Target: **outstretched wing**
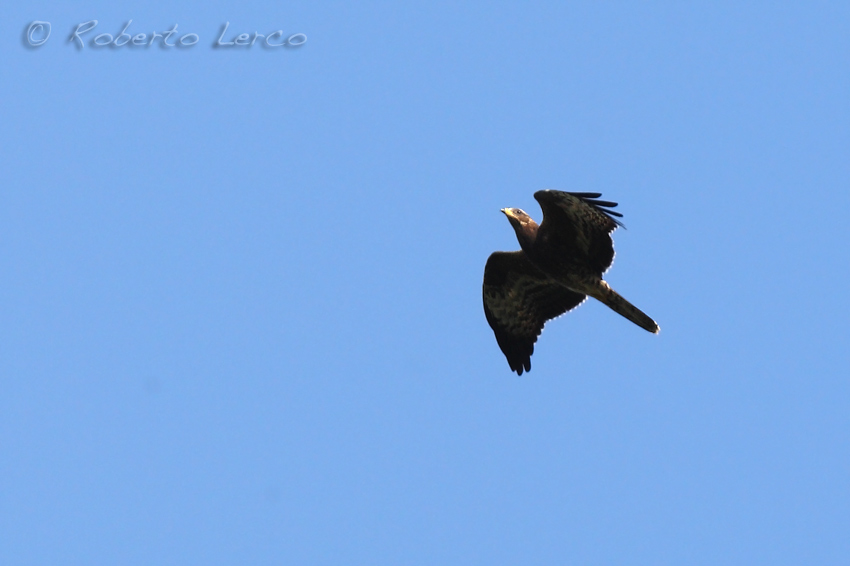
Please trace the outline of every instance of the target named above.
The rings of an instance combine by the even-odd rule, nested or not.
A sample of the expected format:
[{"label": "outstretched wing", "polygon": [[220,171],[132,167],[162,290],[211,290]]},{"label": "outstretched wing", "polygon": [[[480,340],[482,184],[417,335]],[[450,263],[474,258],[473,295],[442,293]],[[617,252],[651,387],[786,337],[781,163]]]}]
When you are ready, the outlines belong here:
[{"label": "outstretched wing", "polygon": [[512,370],[520,375],[531,368],[530,360],[535,343],[547,320],[554,318],[574,308],[584,301],[586,296],[569,290],[558,284],[534,266],[522,251],[512,252],[495,252],[489,257],[485,267],[483,289],[483,301],[486,318],[494,332],[499,346],[505,355]]},{"label": "outstretched wing", "polygon": [[538,241],[545,242],[554,252],[563,257],[582,258],[600,275],[610,267],[614,257],[613,242],[610,235],[622,223],[617,219],[623,215],[610,209],[618,205],[614,202],[597,200],[601,193],[574,193],[552,190],[544,190],[534,193],[535,199],[540,203],[544,216],[538,232]]}]

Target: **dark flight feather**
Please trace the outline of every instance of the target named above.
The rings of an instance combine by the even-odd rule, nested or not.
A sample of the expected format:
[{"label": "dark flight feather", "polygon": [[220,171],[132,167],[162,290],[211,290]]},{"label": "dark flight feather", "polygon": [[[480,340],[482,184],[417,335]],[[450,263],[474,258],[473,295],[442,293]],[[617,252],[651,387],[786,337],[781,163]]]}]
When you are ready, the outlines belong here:
[{"label": "dark flight feather", "polygon": [[520,374],[531,369],[530,360],[534,345],[546,322],[574,308],[584,301],[586,296],[571,291],[559,285],[532,264],[522,251],[512,252],[495,252],[489,257],[485,267],[483,297],[485,315],[496,336],[497,342],[504,353],[512,370]]}]

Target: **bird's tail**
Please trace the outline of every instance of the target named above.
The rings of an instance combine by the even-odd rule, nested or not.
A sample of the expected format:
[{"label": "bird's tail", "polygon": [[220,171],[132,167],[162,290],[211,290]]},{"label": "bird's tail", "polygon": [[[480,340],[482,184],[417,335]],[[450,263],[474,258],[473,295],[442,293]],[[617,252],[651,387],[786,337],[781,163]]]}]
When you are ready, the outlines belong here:
[{"label": "bird's tail", "polygon": [[649,332],[658,334],[660,328],[655,321],[639,309],[633,305],[611,288],[605,281],[600,281],[601,285],[596,289],[596,293],[590,295],[603,303],[613,310]]}]

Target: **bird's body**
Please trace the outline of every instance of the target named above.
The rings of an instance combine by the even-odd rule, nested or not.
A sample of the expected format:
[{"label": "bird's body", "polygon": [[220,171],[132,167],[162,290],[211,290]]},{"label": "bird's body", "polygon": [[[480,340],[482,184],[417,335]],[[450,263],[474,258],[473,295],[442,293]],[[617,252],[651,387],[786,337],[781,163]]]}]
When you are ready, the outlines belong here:
[{"label": "bird's body", "polygon": [[534,196],[543,209],[544,219],[539,225],[520,209],[503,209],[515,231],[522,250],[515,252],[496,252],[491,255],[485,268],[483,294],[485,315],[512,370],[520,374],[530,370],[530,359],[534,344],[546,321],[573,309],[590,295],[649,332],[658,333],[659,327],[653,320],[618,294],[603,280],[602,275],[612,263],[614,255],[613,244],[610,234],[621,223],[613,217],[622,215],[609,209],[615,207],[617,203],[595,200],[601,195],[597,193],[572,193],[548,190],[536,192]]}]

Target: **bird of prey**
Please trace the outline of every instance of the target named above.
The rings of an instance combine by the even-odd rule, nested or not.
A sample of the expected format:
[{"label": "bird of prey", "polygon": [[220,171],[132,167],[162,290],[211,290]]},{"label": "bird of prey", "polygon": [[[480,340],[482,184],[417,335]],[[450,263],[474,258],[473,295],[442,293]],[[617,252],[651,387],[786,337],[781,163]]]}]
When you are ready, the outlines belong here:
[{"label": "bird of prey", "polygon": [[614,259],[613,241],[610,235],[621,224],[617,219],[621,214],[612,210],[618,203],[599,200],[601,193],[583,193],[543,190],[533,194],[543,210],[543,220],[539,225],[518,207],[502,209],[515,231],[522,251],[494,252],[488,259],[484,270],[483,301],[486,318],[511,369],[519,375],[530,370],[534,345],[546,322],[578,306],[590,295],[649,332],[658,333],[660,328],[653,320],[612,289],[601,277]]}]

